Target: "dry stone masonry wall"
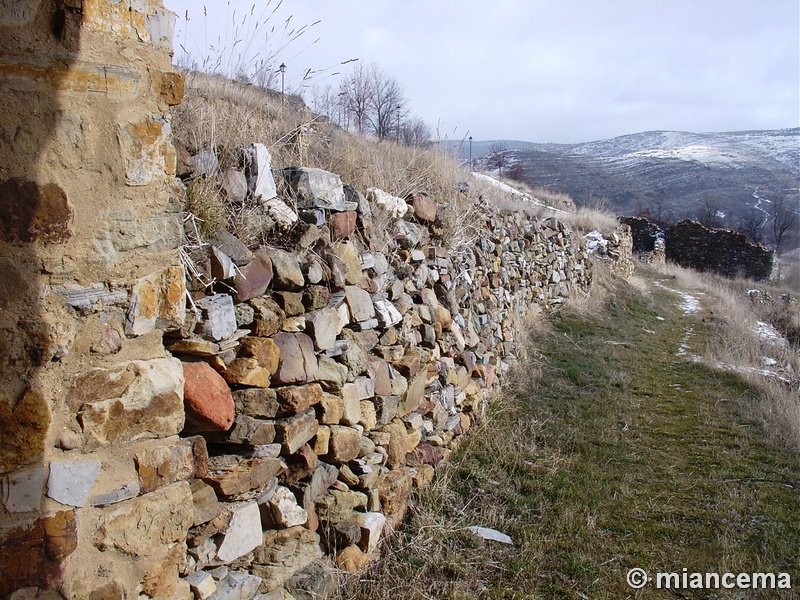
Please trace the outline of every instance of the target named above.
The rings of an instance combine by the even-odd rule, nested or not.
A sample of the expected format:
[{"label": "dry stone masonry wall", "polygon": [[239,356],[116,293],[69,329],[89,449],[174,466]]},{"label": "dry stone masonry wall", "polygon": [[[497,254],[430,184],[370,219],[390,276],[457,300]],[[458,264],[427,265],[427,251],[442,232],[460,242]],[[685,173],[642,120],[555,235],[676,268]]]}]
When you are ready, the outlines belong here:
[{"label": "dry stone masonry wall", "polygon": [[376,555],[382,537],[401,524],[413,488],[426,485],[458,439],[477,422],[491,392],[505,376],[519,326],[532,305],[547,309],[588,288],[592,277],[585,248],[560,221],[500,213],[483,205],[473,241],[453,247],[441,223],[442,205],[422,192],[400,199],[378,189],[354,190],[332,173],[302,167],[273,173],[263,144],[242,149],[242,168],[219,173],[213,148],[194,158],[191,176],[217,180],[231,202],[254,198],[281,235],[280,243],[250,248],[225,230],[206,239],[182,213],[183,186],[176,180],[168,108],[181,100],[182,79],[170,69],[171,15],[157,0],[13,0],[0,17],[2,132],[0,270],[5,280],[0,297],[2,380],[0,447],[0,597],[88,599],[239,599],[325,596],[335,583],[331,566],[355,571]]},{"label": "dry stone masonry wall", "polygon": [[759,280],[769,279],[772,273],[774,257],[772,252],[759,243],[753,243],[742,233],[726,229],[709,228],[695,221],[685,220],[680,223],[663,227],[657,223],[641,217],[625,217],[620,220],[631,227],[633,238],[633,251],[643,260],[656,264],[662,264],[668,259],[682,266],[700,271],[711,271],[727,277],[743,277]]}]

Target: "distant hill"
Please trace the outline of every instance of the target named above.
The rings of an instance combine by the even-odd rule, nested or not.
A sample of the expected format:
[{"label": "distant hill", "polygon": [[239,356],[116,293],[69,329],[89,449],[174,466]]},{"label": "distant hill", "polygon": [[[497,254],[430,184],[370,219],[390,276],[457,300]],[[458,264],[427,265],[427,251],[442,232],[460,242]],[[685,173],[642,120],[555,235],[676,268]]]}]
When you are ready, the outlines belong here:
[{"label": "distant hill", "polygon": [[[800,213],[800,128],[778,130],[713,133],[697,133],[670,131],[652,131],[578,144],[540,144],[504,140],[473,143],[473,158],[483,156],[494,143],[506,146],[508,163],[518,162],[523,166],[525,175],[533,184],[566,191],[579,206],[604,200],[617,214],[634,215],[647,210],[652,215],[673,221],[695,217],[710,207],[716,210],[720,226],[735,227],[749,216],[765,224],[772,200],[782,195]],[[785,249],[800,245],[799,233],[795,231]],[[465,159],[468,148],[462,144],[458,155]],[[765,226],[765,241],[770,241]]]}]

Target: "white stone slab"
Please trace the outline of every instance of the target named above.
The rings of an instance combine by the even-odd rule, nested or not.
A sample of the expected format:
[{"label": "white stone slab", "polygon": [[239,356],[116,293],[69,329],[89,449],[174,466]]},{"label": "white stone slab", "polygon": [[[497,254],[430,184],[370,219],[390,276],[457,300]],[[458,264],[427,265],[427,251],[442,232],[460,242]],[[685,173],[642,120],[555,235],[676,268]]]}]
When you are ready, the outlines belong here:
[{"label": "white stone slab", "polygon": [[68,461],[54,462],[50,464],[47,496],[63,504],[78,507],[84,507],[88,499],[90,492],[99,472],[101,462],[93,460],[86,460],[82,461]]}]

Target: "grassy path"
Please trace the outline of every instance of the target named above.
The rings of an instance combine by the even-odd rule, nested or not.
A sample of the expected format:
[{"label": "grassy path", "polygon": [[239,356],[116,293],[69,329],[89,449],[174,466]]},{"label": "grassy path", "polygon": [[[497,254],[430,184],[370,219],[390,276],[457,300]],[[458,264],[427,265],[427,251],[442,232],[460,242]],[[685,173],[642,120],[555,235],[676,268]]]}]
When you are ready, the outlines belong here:
[{"label": "grassy path", "polygon": [[[488,425],[469,439],[432,490],[423,491],[414,519],[396,541],[396,554],[377,579],[392,574],[391,597],[418,598],[795,598],[800,591],[657,590],[653,582],[637,592],[626,584],[626,573],[635,566],[655,572],[788,572],[796,590],[800,590],[800,459],[766,442],[760,426],[743,418],[740,408],[755,393],[733,375],[717,373],[676,354],[702,341],[705,328],[699,314],[686,314],[686,299],[662,287],[654,287],[651,299],[624,285],[605,311],[596,315],[561,314],[554,320],[554,330],[539,337],[541,372],[509,401],[497,405]],[[463,528],[471,525],[491,526],[513,537],[513,546],[478,540]],[[378,583],[367,586],[361,597],[382,598]]]}]

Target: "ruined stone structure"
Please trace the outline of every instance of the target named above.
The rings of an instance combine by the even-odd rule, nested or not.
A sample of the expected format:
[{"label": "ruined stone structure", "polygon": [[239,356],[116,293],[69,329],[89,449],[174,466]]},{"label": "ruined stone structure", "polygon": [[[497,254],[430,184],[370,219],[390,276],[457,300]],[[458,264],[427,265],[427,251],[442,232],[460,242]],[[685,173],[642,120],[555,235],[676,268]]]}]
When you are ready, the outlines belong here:
[{"label": "ruined stone structure", "polygon": [[[250,165],[240,173],[207,173],[244,195],[258,193],[272,219],[293,232],[291,247],[246,248],[226,231],[189,245],[182,221],[183,186],[176,179],[168,109],[182,98],[182,79],[170,66],[172,15],[156,0],[10,0],[0,15],[0,132],[0,334],[0,482],[0,597],[68,599],[276,599],[285,587],[300,597],[326,593],[334,582],[327,564],[354,571],[376,554],[381,537],[402,521],[412,487],[426,485],[456,439],[479,419],[491,390],[502,380],[522,316],[534,305],[549,308],[588,288],[592,276],[586,250],[561,222],[484,209],[475,242],[454,252],[444,240],[436,199],[420,193],[401,200],[378,190],[353,190],[329,172],[297,168],[276,174],[289,195],[278,199],[264,146],[244,149]],[[386,223],[385,246],[364,246],[362,240],[377,238],[374,222]]]},{"label": "ruined stone structure", "polygon": [[643,217],[623,217],[619,220],[630,227],[633,240],[633,252],[638,255],[639,259],[650,264],[661,265],[665,263],[666,256],[664,238],[664,233],[659,225]]},{"label": "ruined stone structure", "polygon": [[[173,300],[183,296],[183,276],[176,249],[181,239],[180,207],[171,193],[175,164],[168,114],[169,106],[182,100],[182,80],[171,67],[173,16],[156,0],[8,0],[0,12],[0,288],[0,458],[4,499],[0,526],[0,598],[22,588],[60,589],[64,598],[132,598],[135,587],[165,598],[176,588],[179,560],[183,560],[185,529],[191,523],[190,484],[183,482],[157,492],[164,515],[145,518],[154,526],[131,545],[123,521],[145,513],[154,501],[146,497],[124,516],[99,507],[105,495],[133,493],[123,486],[137,477],[130,459],[145,440],[172,437],[182,430],[183,382],[181,362],[164,352],[157,329],[131,338],[125,323],[132,281],[164,271],[179,276],[162,278]],[[89,383],[84,394],[74,380],[104,368],[114,369],[120,376],[105,389]],[[82,406],[91,406],[92,418],[76,419]],[[79,305],[72,302],[74,290],[88,290]]]},{"label": "ruined stone structure", "polygon": [[733,230],[709,228],[695,221],[686,220],[662,229],[658,224],[641,217],[625,217],[620,220],[631,227],[633,238],[633,249],[644,261],[662,265],[665,259],[673,261],[681,266],[702,271],[711,271],[727,277],[743,277],[758,280],[768,280],[772,273],[774,253],[762,245],[750,242],[744,234]]},{"label": "ruined stone structure", "polygon": [[744,234],[731,230],[708,228],[695,221],[686,220],[668,228],[665,233],[666,258],[683,266],[702,271],[711,271],[727,277],[741,277],[759,280],[766,280],[771,276],[774,256],[773,252],[766,249],[763,245],[750,242]]}]

